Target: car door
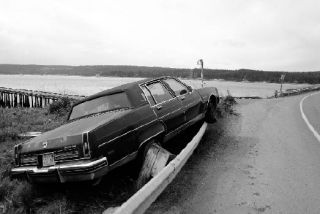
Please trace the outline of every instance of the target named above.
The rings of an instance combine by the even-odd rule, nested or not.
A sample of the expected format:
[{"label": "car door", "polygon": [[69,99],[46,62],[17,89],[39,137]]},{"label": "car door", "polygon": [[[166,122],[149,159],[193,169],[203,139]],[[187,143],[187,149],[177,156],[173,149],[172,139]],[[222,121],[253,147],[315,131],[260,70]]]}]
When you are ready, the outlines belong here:
[{"label": "car door", "polygon": [[170,92],[160,81],[156,81],[143,86],[143,90],[153,110],[157,116],[159,120],[163,121],[167,129],[167,133],[173,132],[175,130],[185,123],[184,112],[182,105],[178,98],[174,97]]},{"label": "car door", "polygon": [[171,89],[175,94],[175,95],[181,102],[185,111],[186,121],[187,122],[195,118],[200,114],[201,108],[201,103],[202,101],[200,96],[196,91],[192,90],[191,90],[185,85],[179,81],[173,78],[167,78],[163,80]]}]

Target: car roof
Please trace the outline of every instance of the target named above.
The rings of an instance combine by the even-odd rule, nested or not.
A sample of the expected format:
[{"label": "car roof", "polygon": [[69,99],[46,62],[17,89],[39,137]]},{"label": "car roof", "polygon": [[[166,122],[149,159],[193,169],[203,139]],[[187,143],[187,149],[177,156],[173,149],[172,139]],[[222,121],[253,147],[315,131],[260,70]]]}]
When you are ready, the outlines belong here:
[{"label": "car roof", "polygon": [[105,90],[89,96],[85,98],[77,103],[75,105],[100,97],[117,93],[124,92],[127,94],[129,99],[134,107],[136,107],[144,104],[147,103],[143,96],[140,96],[142,91],[141,92],[140,85],[150,82],[166,78],[173,78],[175,77],[161,76],[163,77],[153,78],[148,78],[133,82],[132,82],[125,84],[109,89]]}]

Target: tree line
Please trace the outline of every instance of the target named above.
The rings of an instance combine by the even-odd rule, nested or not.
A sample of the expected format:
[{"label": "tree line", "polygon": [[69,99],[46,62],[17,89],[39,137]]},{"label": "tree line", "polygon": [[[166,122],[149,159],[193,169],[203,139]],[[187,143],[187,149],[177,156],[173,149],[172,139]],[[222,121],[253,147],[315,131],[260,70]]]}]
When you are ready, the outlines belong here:
[{"label": "tree line", "polygon": [[[183,78],[200,78],[200,69],[173,68],[159,67],[136,66],[116,65],[98,65],[76,66],[54,65],[28,65],[6,64],[0,64],[0,74],[20,74],[43,75],[68,75],[91,76],[134,77],[148,77],[173,76]],[[285,81],[283,82],[292,83],[305,83],[316,84],[320,83],[320,71],[312,72],[296,72],[274,71],[266,71],[246,69],[231,70],[223,69],[204,69],[204,79],[219,79],[231,81],[267,82],[271,82],[275,83],[278,82],[282,74],[286,74]]]}]

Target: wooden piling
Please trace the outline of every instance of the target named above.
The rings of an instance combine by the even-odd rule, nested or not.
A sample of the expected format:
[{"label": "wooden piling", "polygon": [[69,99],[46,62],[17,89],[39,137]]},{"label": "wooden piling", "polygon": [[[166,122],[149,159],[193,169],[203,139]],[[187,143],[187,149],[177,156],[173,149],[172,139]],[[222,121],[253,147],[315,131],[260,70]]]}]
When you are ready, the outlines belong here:
[{"label": "wooden piling", "polygon": [[0,87],[0,107],[5,108],[5,107],[10,108],[22,107],[35,108],[44,108],[49,105],[53,103],[55,101],[63,97],[67,97],[73,100],[80,100],[84,98],[84,96],[72,95],[66,95],[54,93],[37,91],[28,90],[20,89],[15,89]]},{"label": "wooden piling", "polygon": [[18,102],[17,99],[18,101],[17,94],[18,93],[14,93],[14,107],[18,107]]}]

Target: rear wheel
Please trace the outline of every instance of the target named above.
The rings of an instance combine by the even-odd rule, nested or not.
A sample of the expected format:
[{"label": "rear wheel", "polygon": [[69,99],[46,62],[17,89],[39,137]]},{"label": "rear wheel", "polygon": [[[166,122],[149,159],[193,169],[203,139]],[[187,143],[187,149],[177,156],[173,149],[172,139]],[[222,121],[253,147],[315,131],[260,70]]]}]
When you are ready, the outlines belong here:
[{"label": "rear wheel", "polygon": [[216,110],[217,106],[215,101],[214,99],[210,99],[207,110],[205,118],[205,121],[209,123],[213,123],[217,121],[216,118]]}]

